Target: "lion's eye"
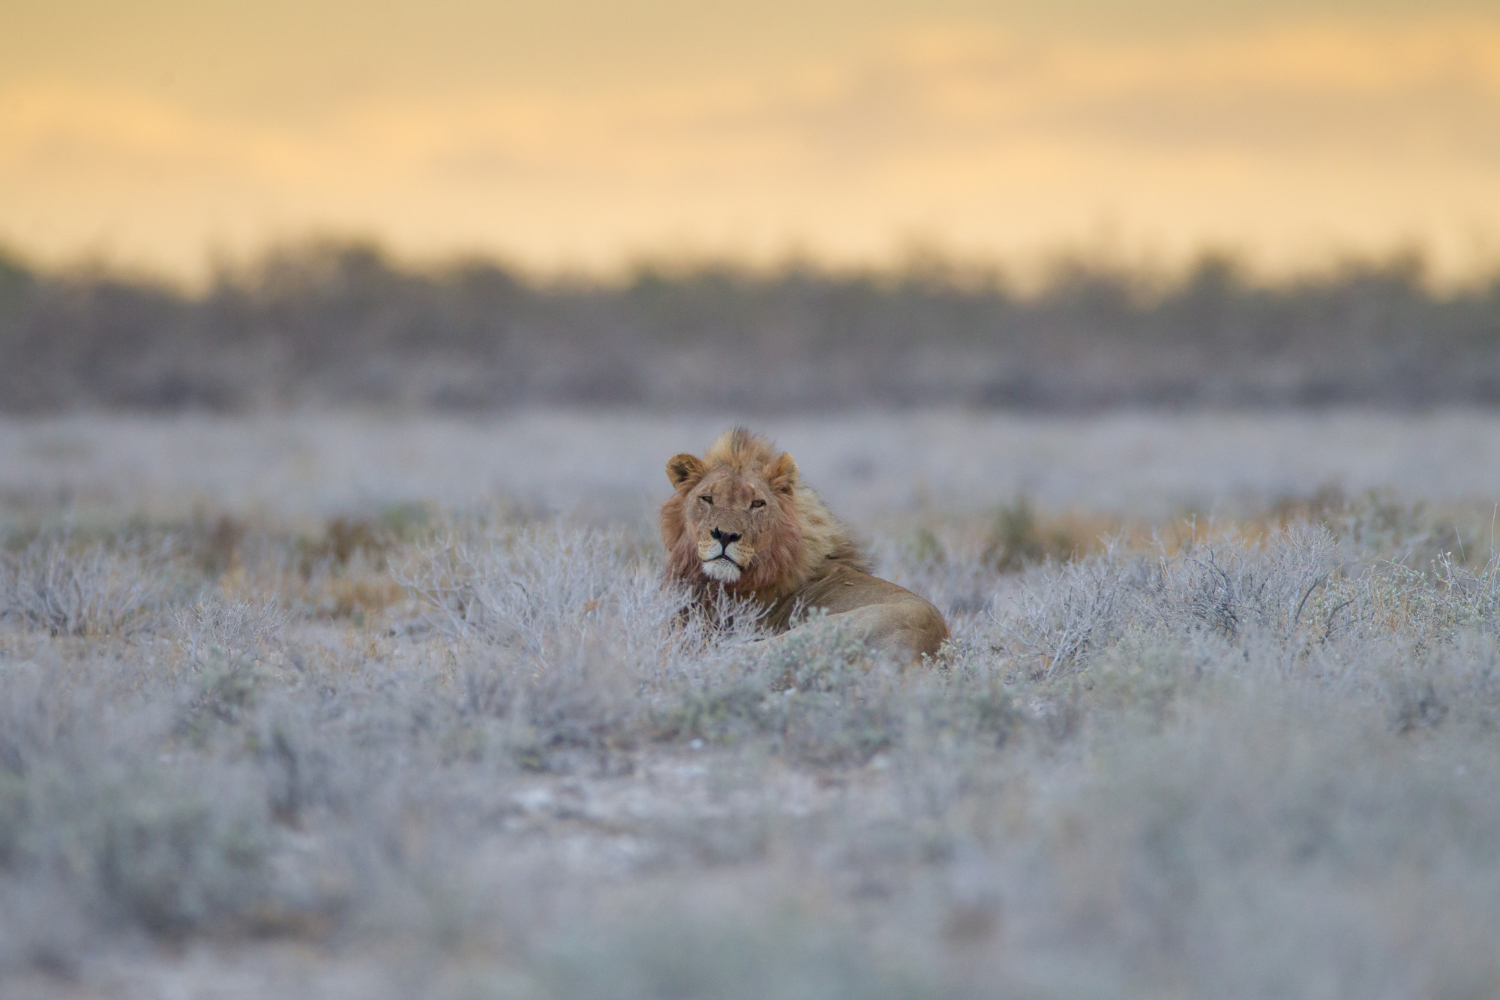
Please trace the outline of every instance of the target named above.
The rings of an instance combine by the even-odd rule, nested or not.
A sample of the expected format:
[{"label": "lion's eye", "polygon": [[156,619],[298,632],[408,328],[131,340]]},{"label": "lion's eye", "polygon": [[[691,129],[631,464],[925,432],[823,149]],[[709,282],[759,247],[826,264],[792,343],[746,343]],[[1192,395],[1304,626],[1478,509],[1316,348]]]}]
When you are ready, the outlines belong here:
[{"label": "lion's eye", "polygon": [[752,509],[764,507],[765,505],[765,501],[760,499],[756,499],[751,501],[750,506]]},{"label": "lion's eye", "polygon": [[711,506],[713,504],[713,500],[711,496],[705,495],[700,495],[699,499]]}]

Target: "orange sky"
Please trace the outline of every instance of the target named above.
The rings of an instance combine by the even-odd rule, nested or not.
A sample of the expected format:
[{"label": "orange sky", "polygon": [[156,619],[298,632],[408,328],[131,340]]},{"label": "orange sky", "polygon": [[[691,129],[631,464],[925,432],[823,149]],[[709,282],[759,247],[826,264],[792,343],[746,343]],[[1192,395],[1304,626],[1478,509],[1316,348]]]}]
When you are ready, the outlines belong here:
[{"label": "orange sky", "polygon": [[1206,245],[1241,249],[1273,272],[1418,242],[1450,277],[1500,261],[1500,13],[1487,3],[1056,0],[1050,4],[931,0],[696,1],[260,0],[54,1],[0,5],[0,242],[50,262],[93,255],[191,278],[214,253],[239,255],[311,232],[374,235],[406,254],[498,253],[541,269],[572,265],[605,270],[639,253],[713,253],[767,260],[795,250],[836,263],[881,262],[916,241],[1013,261],[1063,246],[1100,243],[1170,263]]}]

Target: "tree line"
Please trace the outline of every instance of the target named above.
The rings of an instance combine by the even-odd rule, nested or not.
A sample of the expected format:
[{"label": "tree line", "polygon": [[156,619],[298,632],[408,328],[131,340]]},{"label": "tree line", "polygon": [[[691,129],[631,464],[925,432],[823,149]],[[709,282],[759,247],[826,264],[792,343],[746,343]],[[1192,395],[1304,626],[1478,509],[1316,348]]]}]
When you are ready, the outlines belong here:
[{"label": "tree line", "polygon": [[1228,408],[1500,406],[1500,274],[1442,294],[1431,289],[1417,255],[1353,262],[1316,274],[1258,283],[1234,257],[1212,253],[1170,278],[1081,258],[1059,262],[1039,288],[1020,292],[997,271],[933,258],[883,270],[840,271],[799,263],[764,269],[726,263],[640,265],[623,278],[536,278],[493,260],[468,259],[417,266],[398,262],[373,244],[315,241],[272,251],[247,264],[224,268],[198,293],[99,267],[49,270],[0,254],[0,412],[19,414],[96,410],[244,412],[297,407],[477,412],[541,405],[773,411],[942,406],[1077,413],[1114,407]]}]

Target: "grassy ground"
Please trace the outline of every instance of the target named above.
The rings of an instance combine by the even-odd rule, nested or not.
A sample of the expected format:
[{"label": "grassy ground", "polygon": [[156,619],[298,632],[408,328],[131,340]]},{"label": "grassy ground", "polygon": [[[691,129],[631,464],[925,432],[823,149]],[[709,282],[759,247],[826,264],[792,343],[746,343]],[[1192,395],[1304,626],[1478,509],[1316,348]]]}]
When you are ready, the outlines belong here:
[{"label": "grassy ground", "polygon": [[658,541],[634,510],[605,526],[504,505],[332,519],[99,517],[67,529],[15,516],[0,565],[0,994],[8,996],[693,997],[1488,997],[1500,993],[1500,570],[1488,541],[1493,511],[1323,493],[1216,520],[1071,512],[1014,502],[950,513],[916,508],[866,526],[879,568],[942,606],[956,634],[943,663],[903,673],[827,628],[788,654],[760,652],[751,629],[722,635],[677,618],[682,596],[659,588]]}]

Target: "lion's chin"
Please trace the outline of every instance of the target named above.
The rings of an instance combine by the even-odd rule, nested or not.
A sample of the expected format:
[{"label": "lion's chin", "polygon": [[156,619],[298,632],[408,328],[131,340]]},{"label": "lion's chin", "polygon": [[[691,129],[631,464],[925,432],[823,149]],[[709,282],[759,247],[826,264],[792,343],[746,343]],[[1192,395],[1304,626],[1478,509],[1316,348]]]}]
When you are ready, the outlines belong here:
[{"label": "lion's chin", "polygon": [[702,563],[703,572],[712,579],[724,584],[732,584],[738,581],[742,572],[741,568],[729,560],[721,557]]}]

